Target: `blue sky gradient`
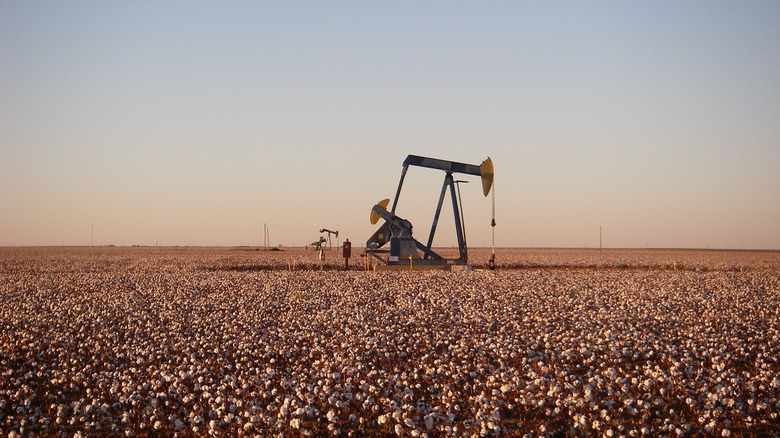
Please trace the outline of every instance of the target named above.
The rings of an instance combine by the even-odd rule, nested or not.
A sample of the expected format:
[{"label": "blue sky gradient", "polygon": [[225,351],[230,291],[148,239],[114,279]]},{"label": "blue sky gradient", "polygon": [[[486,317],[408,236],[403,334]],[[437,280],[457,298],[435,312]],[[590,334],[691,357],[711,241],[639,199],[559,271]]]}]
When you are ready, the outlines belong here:
[{"label": "blue sky gradient", "polygon": [[[490,155],[496,167],[497,246],[597,247],[601,225],[606,247],[780,248],[780,3],[760,1],[560,2],[189,2],[0,1],[0,6],[0,245],[83,245],[94,244],[141,245],[255,245],[263,241],[263,224],[269,224],[272,244],[303,245],[317,239],[319,228],[337,229],[359,247],[375,229],[367,219],[373,203],[394,193],[405,156],[413,154],[477,164]],[[412,168],[397,213],[413,221],[418,239],[425,240],[441,183],[441,172]],[[469,177],[462,189],[470,245],[490,245],[490,198],[483,198],[477,179]],[[454,236],[443,225],[436,244],[454,245]]]}]

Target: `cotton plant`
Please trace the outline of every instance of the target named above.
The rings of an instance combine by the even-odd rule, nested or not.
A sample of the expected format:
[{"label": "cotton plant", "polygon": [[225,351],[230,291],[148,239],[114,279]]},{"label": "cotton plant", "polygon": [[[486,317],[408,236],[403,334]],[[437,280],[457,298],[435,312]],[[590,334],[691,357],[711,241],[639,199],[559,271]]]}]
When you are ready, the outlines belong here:
[{"label": "cotton plant", "polygon": [[[648,258],[631,253],[613,261],[539,252],[538,267],[468,272],[391,272],[287,270],[283,251],[255,265],[242,254],[185,253],[173,260],[168,252],[138,258],[118,250],[114,257],[34,257],[4,262],[0,277],[0,430],[7,436],[67,435],[184,436],[347,435],[351,432],[403,436],[659,436],[762,434],[779,428],[780,274],[771,255],[734,261],[698,259],[667,266],[656,252]],[[638,265],[641,269],[618,268],[615,262]],[[272,266],[268,269],[235,269],[241,266]]]}]

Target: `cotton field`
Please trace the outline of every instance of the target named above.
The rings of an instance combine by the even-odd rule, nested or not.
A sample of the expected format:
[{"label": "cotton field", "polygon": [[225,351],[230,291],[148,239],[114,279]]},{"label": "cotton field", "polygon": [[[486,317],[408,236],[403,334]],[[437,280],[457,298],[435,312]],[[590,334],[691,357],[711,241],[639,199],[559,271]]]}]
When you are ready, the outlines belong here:
[{"label": "cotton field", "polygon": [[[365,272],[363,259],[355,255],[345,273],[340,250],[327,251],[324,267],[313,252],[301,250],[259,251],[237,248],[0,248],[0,430],[3,436],[446,436],[780,436],[780,252],[695,251],[499,250],[499,269],[464,272],[424,271]],[[484,265],[490,253],[472,250],[475,268]]]}]

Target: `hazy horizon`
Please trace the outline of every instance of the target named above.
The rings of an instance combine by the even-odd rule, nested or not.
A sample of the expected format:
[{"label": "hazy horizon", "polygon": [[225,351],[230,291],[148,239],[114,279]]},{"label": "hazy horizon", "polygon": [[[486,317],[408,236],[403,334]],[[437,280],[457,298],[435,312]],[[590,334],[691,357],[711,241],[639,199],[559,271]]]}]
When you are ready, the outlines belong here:
[{"label": "hazy horizon", "polygon": [[[303,246],[318,239],[320,228],[333,229],[359,249],[376,229],[367,219],[373,203],[394,196],[404,158],[411,154],[475,164],[490,156],[496,168],[496,247],[598,248],[600,226],[603,248],[780,249],[780,3],[776,2],[625,2],[367,3],[340,1],[329,3],[101,2],[3,1],[0,10],[0,246],[262,246],[264,223],[270,228],[270,245]],[[440,171],[410,167],[396,214],[413,222],[416,239],[426,240],[443,176]],[[478,177],[455,175],[468,183],[461,186],[469,247],[491,246],[490,199],[482,196]],[[453,246],[452,217],[447,205],[433,246]]]},{"label": "hazy horizon", "polygon": [[[165,245],[157,243],[151,245],[143,244],[118,245],[114,244],[58,245],[0,245],[0,249],[50,248],[73,249],[121,249],[125,248],[134,249],[221,249],[269,252],[282,251],[309,251],[316,256],[316,248],[310,245],[293,245],[277,244],[265,247],[261,244],[211,245],[197,245],[179,244]],[[486,252],[488,256],[491,251],[531,251],[535,250],[546,251],[593,251],[616,252],[625,251],[638,252],[647,251],[654,252],[658,251],[701,252],[754,252],[763,253],[780,252],[780,249],[734,248],[722,248],[700,247],[693,248],[683,247],[673,247],[669,248],[661,247],[580,247],[548,246],[543,247],[531,246],[497,246],[493,248],[486,246],[475,246],[469,245],[471,259],[474,255],[472,250]],[[334,240],[333,247],[325,246],[326,251],[332,251],[336,258],[342,259],[340,241],[338,246]],[[352,245],[352,260],[364,254],[364,247]],[[439,246],[435,245],[431,248],[438,250],[449,249],[457,252],[457,246]]]}]

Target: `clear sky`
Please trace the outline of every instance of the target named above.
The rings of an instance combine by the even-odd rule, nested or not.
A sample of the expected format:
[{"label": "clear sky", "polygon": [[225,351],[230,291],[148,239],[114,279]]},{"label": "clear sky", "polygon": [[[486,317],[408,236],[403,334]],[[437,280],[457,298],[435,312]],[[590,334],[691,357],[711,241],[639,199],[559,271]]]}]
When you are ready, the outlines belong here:
[{"label": "clear sky", "polygon": [[[320,227],[337,230],[360,248],[375,229],[367,220],[373,203],[393,196],[405,157],[412,154],[477,164],[490,155],[496,168],[496,245],[501,246],[597,247],[602,226],[604,247],[780,248],[780,1],[427,2],[370,2],[44,1],[0,0],[0,245],[90,245],[107,245],[256,245],[263,242],[263,224],[268,224],[272,245],[303,245],[318,239]],[[425,242],[443,176],[442,172],[412,167],[396,213],[413,221],[417,238]],[[490,245],[490,198],[483,198],[477,177],[461,186],[470,246]],[[452,245],[450,210],[446,210],[436,244]]]}]

